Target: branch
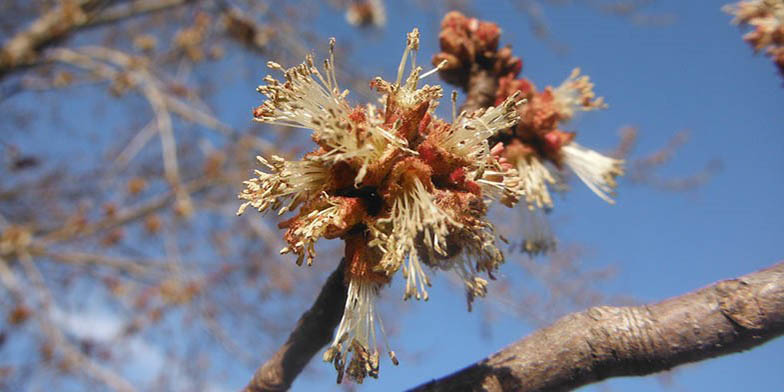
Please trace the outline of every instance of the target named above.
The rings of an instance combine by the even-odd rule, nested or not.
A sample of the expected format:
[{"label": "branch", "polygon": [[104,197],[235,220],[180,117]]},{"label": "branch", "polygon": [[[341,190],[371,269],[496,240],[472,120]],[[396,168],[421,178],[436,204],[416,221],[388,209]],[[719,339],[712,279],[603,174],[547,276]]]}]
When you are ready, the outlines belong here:
[{"label": "branch", "polygon": [[289,389],[294,380],[314,355],[330,342],[334,330],[337,326],[342,316],[347,296],[347,288],[344,283],[344,264],[342,260],[340,264],[329,277],[312,307],[301,316],[295,328],[286,341],[274,355],[256,371],[248,385],[244,388],[244,392],[284,391]]},{"label": "branch", "polygon": [[162,11],[188,3],[194,2],[196,0],[138,0],[127,3],[121,4],[105,10],[90,21],[89,26],[93,27],[105,24],[109,24],[129,18]]},{"label": "branch", "polygon": [[684,364],[742,351],[762,344],[784,333],[784,261],[769,268],[734,279],[723,281],[699,290],[655,304],[630,307],[596,307],[563,317],[550,326],[540,330],[493,355],[458,372],[416,387],[413,391],[481,390],[486,391],[554,391],[567,390],[612,377],[650,374]]},{"label": "branch", "polygon": [[106,9],[101,12],[107,2],[103,0],[72,0],[62,2],[62,5],[43,14],[26,29],[18,33],[3,44],[0,50],[0,79],[12,72],[36,64],[41,50],[48,45],[64,38],[75,31],[88,27],[97,26],[144,14],[160,11],[194,1],[192,0],[160,0],[156,1],[140,0]]},{"label": "branch", "polygon": [[470,113],[479,109],[490,107],[494,103],[496,91],[498,88],[498,76],[487,70],[474,67],[469,74],[468,82],[466,90],[467,95],[466,99],[462,105],[460,111],[465,111]]}]

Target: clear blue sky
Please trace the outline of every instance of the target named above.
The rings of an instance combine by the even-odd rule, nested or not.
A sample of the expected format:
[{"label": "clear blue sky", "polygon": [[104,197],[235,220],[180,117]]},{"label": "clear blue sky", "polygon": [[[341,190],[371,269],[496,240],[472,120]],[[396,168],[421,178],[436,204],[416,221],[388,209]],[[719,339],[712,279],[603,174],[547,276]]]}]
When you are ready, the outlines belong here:
[{"label": "clear blue sky", "polygon": [[[560,83],[577,65],[595,81],[597,93],[607,99],[610,109],[585,114],[570,125],[583,145],[606,151],[616,145],[620,126],[638,125],[640,134],[637,156],[660,148],[678,131],[690,130],[690,140],[660,174],[678,177],[698,172],[712,159],[721,159],[724,169],[696,191],[672,192],[621,182],[617,205],[609,206],[578,184],[557,205],[553,216],[556,233],[563,242],[576,243],[589,250],[582,260],[590,266],[617,265],[618,275],[600,288],[609,295],[627,294],[642,302],[653,302],[770,265],[782,258],[784,170],[784,82],[766,56],[754,55],[741,38],[742,33],[720,9],[724,1],[658,1],[645,12],[675,17],[670,25],[644,26],[582,6],[547,7],[544,12],[555,39],[568,45],[567,53],[557,53],[546,43],[533,37],[522,14],[506,1],[482,1],[477,17],[497,22],[503,29],[501,44],[511,44],[524,61],[523,74],[540,86]],[[479,321],[482,306],[501,306],[479,301],[480,310],[466,313],[462,291],[438,278],[429,302],[404,304],[409,310],[395,323],[399,331],[389,342],[405,355],[399,368],[383,361],[380,380],[368,380],[360,389],[373,391],[400,390],[452,372],[494,352],[530,332],[533,328],[502,312],[487,331]],[[780,339],[750,351],[677,369],[669,385],[654,377],[617,379],[583,389],[587,391],[657,391],[661,390],[696,391],[776,390],[784,387],[784,340]],[[423,13],[408,1],[390,1],[387,29],[357,38],[350,61],[365,63],[368,74],[393,75],[403,46],[402,36],[417,25],[423,32],[420,58],[429,59],[437,50],[436,31],[432,30],[434,14]],[[316,374],[302,377],[294,386],[294,391],[322,390],[324,379],[333,378],[328,366],[315,362],[308,369]],[[319,28],[332,29],[338,38],[352,34],[337,14],[326,11],[317,21]],[[399,301],[401,288],[397,283],[386,291],[382,301]],[[506,267],[501,276],[521,273],[519,268]]]}]

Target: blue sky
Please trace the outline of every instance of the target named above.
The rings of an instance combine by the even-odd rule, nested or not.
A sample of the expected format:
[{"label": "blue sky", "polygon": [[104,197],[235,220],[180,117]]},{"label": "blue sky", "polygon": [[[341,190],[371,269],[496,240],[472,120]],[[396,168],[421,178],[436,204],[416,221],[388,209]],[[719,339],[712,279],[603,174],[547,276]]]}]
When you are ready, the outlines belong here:
[{"label": "blue sky", "polygon": [[[720,159],[723,168],[708,183],[692,191],[672,192],[621,181],[616,206],[609,206],[577,183],[562,200],[557,201],[553,215],[554,229],[562,243],[575,243],[588,250],[581,261],[595,267],[615,265],[618,274],[599,288],[608,295],[628,295],[641,302],[654,302],[768,266],[782,258],[784,205],[779,201],[784,193],[784,110],[784,82],[768,58],[754,53],[741,39],[742,33],[720,9],[724,2],[706,1],[694,2],[658,1],[643,10],[649,14],[665,16],[673,22],[665,25],[641,25],[579,5],[544,8],[554,38],[569,47],[563,54],[531,34],[524,16],[507,1],[485,2],[478,7],[478,18],[497,22],[503,30],[501,44],[509,44],[524,61],[523,74],[540,86],[560,83],[577,65],[596,82],[595,91],[611,104],[607,111],[586,113],[569,125],[584,146],[607,151],[617,144],[619,128],[630,125],[640,128],[636,157],[658,149],[679,131],[689,130],[690,140],[658,174],[675,178],[700,172],[710,160]],[[445,375],[492,353],[529,333],[533,328],[501,309],[489,328],[481,326],[482,306],[503,307],[491,301],[479,304],[480,309],[467,314],[461,290],[437,278],[430,302],[403,304],[408,310],[396,323],[400,331],[389,342],[405,353],[398,368],[382,362],[381,379],[365,381],[364,390],[399,390]],[[678,368],[667,383],[656,377],[614,379],[582,390],[695,391],[773,390],[784,385],[784,340],[780,339],[748,352]],[[409,2],[389,2],[387,29],[355,38],[351,62],[366,62],[369,74],[394,75],[405,32],[418,25],[423,35],[419,58],[429,59],[438,49],[433,14],[421,12]],[[303,376],[294,386],[295,392],[322,388],[331,374],[314,363],[308,369],[316,374]],[[343,24],[340,15],[325,12],[316,22],[320,29],[333,29],[336,36],[353,34]],[[400,286],[395,284],[385,292],[382,301],[399,301]],[[519,268],[502,267],[502,279],[521,272]]]}]

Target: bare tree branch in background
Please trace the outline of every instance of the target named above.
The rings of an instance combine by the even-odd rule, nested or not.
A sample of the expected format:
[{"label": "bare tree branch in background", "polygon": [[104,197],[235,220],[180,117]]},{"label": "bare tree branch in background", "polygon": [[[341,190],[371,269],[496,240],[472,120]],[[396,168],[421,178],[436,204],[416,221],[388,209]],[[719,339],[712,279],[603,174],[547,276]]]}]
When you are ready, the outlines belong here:
[{"label": "bare tree branch in background", "polygon": [[[266,347],[259,342],[282,334],[288,311],[281,317],[263,307],[271,296],[289,293],[294,289],[292,273],[273,249],[278,241],[270,239],[270,220],[236,219],[236,186],[250,169],[251,158],[259,153],[292,154],[286,130],[266,137],[240,133],[211,110],[210,84],[223,82],[217,72],[199,80],[188,75],[221,61],[224,45],[242,47],[245,61],[262,62],[254,57],[267,50],[306,52],[299,38],[282,32],[296,27],[295,21],[256,9],[263,2],[241,9],[224,1],[165,0],[103,1],[67,0],[55,3],[23,2],[3,4],[30,24],[3,31],[7,39],[0,47],[0,81],[20,87],[12,94],[47,92],[64,97],[71,88],[87,87],[98,106],[105,100],[99,93],[110,93],[112,106],[128,108],[128,115],[107,125],[118,130],[110,141],[91,145],[88,128],[106,126],[97,121],[81,121],[72,141],[83,144],[90,167],[56,165],[48,150],[32,150],[10,132],[0,141],[5,152],[0,180],[0,291],[12,294],[0,300],[2,312],[10,321],[0,328],[0,350],[21,350],[15,343],[28,341],[29,358],[6,364],[0,373],[0,388],[23,389],[42,374],[55,378],[75,376],[117,390],[153,387],[138,380],[124,381],[122,352],[166,329],[169,318],[196,328],[177,331],[177,336],[202,335],[194,350],[212,345],[239,358],[248,357],[242,346]],[[84,291],[118,322],[110,336],[93,337],[93,330],[74,330],[70,318],[93,317],[94,307],[72,306]],[[186,381],[161,374],[156,389],[167,390],[166,381],[199,389],[198,383],[208,381],[204,365],[177,361],[186,355],[170,353],[173,366],[195,373]],[[296,289],[313,287],[315,278],[297,281]],[[20,131],[29,125],[5,122],[5,127]],[[361,73],[345,70],[342,75],[348,82]],[[241,317],[255,319],[246,327],[235,322]],[[19,290],[36,286],[36,296]],[[293,296],[281,302],[296,303],[300,298]],[[146,105],[134,108],[136,98]],[[13,112],[13,106],[4,106],[4,112]],[[56,152],[60,143],[48,143]],[[146,125],[135,130],[137,120]],[[285,29],[273,27],[285,21]],[[280,38],[286,45],[275,46]]]},{"label": "bare tree branch in background", "polygon": [[195,0],[165,0],[157,1],[141,0],[133,1],[113,7],[105,8],[109,1],[103,0],[69,0],[61,2],[61,5],[42,15],[25,30],[18,33],[0,48],[0,79],[18,68],[31,65],[37,61],[40,50],[78,30],[87,27],[115,22],[131,17],[164,10],[172,7],[179,6]]}]

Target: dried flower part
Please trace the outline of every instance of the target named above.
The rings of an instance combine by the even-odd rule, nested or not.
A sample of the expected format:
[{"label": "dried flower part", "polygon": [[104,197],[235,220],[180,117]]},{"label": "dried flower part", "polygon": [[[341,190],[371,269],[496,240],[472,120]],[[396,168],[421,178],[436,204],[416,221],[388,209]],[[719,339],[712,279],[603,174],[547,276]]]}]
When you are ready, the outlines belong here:
[{"label": "dried flower part", "polygon": [[[393,273],[402,267],[406,283],[404,298],[429,299],[426,287],[430,285],[430,281],[422,266],[420,248],[427,254],[446,254],[446,239],[450,232],[461,226],[449,213],[438,206],[434,196],[435,187],[430,180],[431,170],[423,161],[415,158],[408,158],[394,167],[384,195],[391,200],[391,208],[388,216],[377,221],[373,228],[377,237],[370,244],[379,248],[383,254],[379,267],[389,274]],[[407,264],[403,265],[407,257]]]},{"label": "dried flower part", "polygon": [[529,208],[551,208],[553,204],[548,188],[560,182],[548,164],[558,169],[569,168],[598,195],[612,204],[611,194],[616,185],[615,178],[623,173],[623,161],[607,157],[574,143],[575,133],[561,131],[560,127],[571,119],[579,111],[589,111],[608,107],[601,97],[597,98],[593,90],[594,85],[587,76],[580,76],[580,70],[576,68],[561,85],[555,88],[549,86],[540,92],[527,79],[502,78],[495,102],[505,99],[508,94],[521,93],[529,102],[518,109],[521,119],[513,130],[502,133],[498,139],[502,142],[501,163],[515,169],[504,176],[506,188],[511,188],[511,193],[524,196]]},{"label": "dried flower part", "polygon": [[497,237],[493,225],[484,219],[487,207],[482,197],[470,192],[439,192],[437,199],[437,204],[447,211],[463,211],[458,215],[460,227],[452,232],[446,239],[446,251],[443,255],[430,253],[426,259],[426,264],[434,268],[454,271],[465,284],[469,312],[471,310],[474,297],[485,297],[487,281],[477,276],[484,271],[493,280],[493,272],[503,263],[504,259],[502,252],[496,247]]},{"label": "dried flower part", "polygon": [[349,197],[330,197],[325,194],[320,198],[315,200],[302,208],[299,215],[286,222],[281,223],[281,227],[289,228],[284,238],[290,245],[280,250],[281,255],[292,252],[298,255],[297,264],[301,265],[304,258],[307,253],[307,265],[311,265],[316,255],[315,244],[319,238],[336,238],[342,235],[362,221],[366,214],[365,208],[360,199]]},{"label": "dried flower part", "polygon": [[[572,144],[575,134],[561,131],[562,125],[572,119],[576,112],[602,109],[607,107],[603,99],[593,92],[594,85],[587,76],[581,76],[579,68],[574,69],[567,79],[557,87],[547,87],[540,91],[526,78],[516,78],[522,67],[522,61],[513,57],[509,48],[498,50],[500,30],[496,25],[466,17],[458,12],[452,12],[444,17],[439,38],[442,52],[434,57],[433,63],[448,62],[440,74],[448,82],[466,88],[470,77],[489,71],[498,82],[494,104],[503,105],[511,97],[522,96],[528,103],[517,107],[519,118],[517,125],[493,134],[482,144],[472,143],[470,137],[455,131],[454,126],[449,131],[460,144],[445,153],[425,143],[419,150],[423,158],[451,164],[448,154],[468,156],[481,166],[469,173],[469,179],[479,186],[483,194],[512,207],[518,199],[525,198],[528,208],[551,208],[553,203],[548,188],[557,184],[556,175],[547,165],[560,169],[569,166],[598,195],[608,201],[617,176],[623,173],[622,167],[623,161],[611,159]],[[441,141],[440,145],[453,145],[453,141],[438,130],[428,139]],[[744,8],[745,17],[758,16],[761,12]],[[497,153],[488,154],[488,145],[497,145]],[[441,163],[442,170],[453,170],[454,166]],[[473,129],[456,129],[469,132]],[[784,51],[780,56],[784,63]],[[490,155],[490,160],[481,159]],[[511,65],[506,67],[498,62]]]},{"label": "dried flower part", "polygon": [[495,104],[497,105],[513,94],[518,93],[524,98],[530,101],[534,96],[536,89],[533,83],[529,80],[523,77],[517,80],[512,74],[501,77],[498,81],[499,85],[496,91],[496,97]]},{"label": "dried flower part", "polygon": [[325,152],[311,159],[332,164],[342,161],[347,161],[361,170],[366,168],[373,162],[379,159],[390,145],[400,147],[406,145],[406,141],[396,136],[393,130],[386,129],[374,118],[368,116],[363,108],[352,109],[344,98],[348,95],[348,90],[341,92],[337,82],[334,67],[334,38],[330,43],[330,59],[324,62],[324,77],[315,65],[312,57],[308,56],[305,63],[285,70],[278,63],[268,62],[268,67],[283,72],[286,81],[282,83],[270,76],[264,78],[268,85],[259,86],[258,91],[269,98],[253,112],[257,121],[281,125],[306,128],[313,130],[313,140],[321,146]]},{"label": "dried flower part", "polygon": [[[384,118],[386,123],[396,124],[395,129],[399,129],[403,124],[407,114],[420,113],[423,107],[426,112],[432,112],[438,105],[438,100],[443,96],[442,87],[425,85],[418,89],[418,81],[438,71],[446,63],[440,63],[432,70],[422,74],[422,68],[417,65],[416,56],[419,46],[419,31],[415,28],[407,36],[407,43],[398,67],[396,80],[393,84],[377,76],[371,83],[371,87],[385,95],[385,114]],[[403,77],[410,60],[410,68],[408,77]],[[424,113],[420,116],[420,120],[424,117]]]},{"label": "dried flower part", "polygon": [[[329,172],[320,162],[308,159],[300,161],[288,161],[278,156],[272,155],[271,162],[258,155],[257,160],[272,172],[266,173],[258,170],[254,171],[258,177],[244,182],[246,187],[238,197],[248,201],[241,205],[237,214],[242,214],[247,207],[251,206],[261,212],[265,212],[269,209],[275,209],[281,215],[296,208],[299,204],[318,194],[323,188],[327,181]],[[281,208],[282,202],[287,199],[291,201]]]},{"label": "dried flower part", "polygon": [[204,59],[204,53],[202,47],[205,40],[208,34],[211,22],[209,14],[202,12],[198,12],[195,17],[192,25],[177,32],[173,40],[176,47],[184,51],[188,58],[196,63]]},{"label": "dried flower part", "polygon": [[298,265],[306,260],[309,266],[315,258],[315,245],[319,238],[342,238],[346,244],[346,280],[349,284],[349,299],[334,342],[325,355],[325,360],[334,363],[341,379],[346,374],[359,383],[367,376],[377,377],[379,356],[376,348],[373,303],[380,289],[400,269],[406,281],[404,298],[428,299],[429,269],[454,270],[464,281],[470,298],[485,295],[487,282],[477,275],[484,272],[490,275],[503,261],[503,254],[495,245],[497,238],[485,215],[493,184],[500,184],[499,199],[510,205],[518,200],[506,177],[509,173],[490,149],[488,141],[501,130],[513,127],[518,120],[519,95],[513,93],[494,107],[472,113],[453,114],[452,124],[434,117],[433,112],[443,94],[440,86],[418,85],[421,79],[439,70],[445,63],[426,73],[417,65],[416,56],[419,45],[419,33],[415,28],[407,38],[395,81],[389,82],[379,77],[370,83],[382,96],[382,107],[349,105],[346,100],[348,92],[339,90],[334,71],[334,40],[330,41],[330,59],[325,61],[323,74],[309,56],[303,64],[287,69],[271,62],[269,67],[284,72],[285,83],[268,76],[259,90],[268,99],[254,110],[255,119],[266,123],[309,128],[318,148],[295,162],[274,156],[270,161],[258,158],[268,171],[256,171],[256,177],[245,182],[245,188],[239,197],[244,200],[239,213],[251,206],[262,213],[274,208],[281,214],[300,208],[296,216],[278,225],[288,230],[284,237],[288,244],[280,253],[296,253]]},{"label": "dried flower part", "polygon": [[[553,203],[548,188],[549,185],[556,184],[556,179],[548,168],[539,159],[535,154],[525,151],[514,151],[514,148],[509,148],[512,152],[508,154],[510,161],[516,169],[516,189],[520,194],[524,195],[528,209],[541,208],[553,208]],[[512,147],[522,147],[520,144]]]},{"label": "dried flower part", "polygon": [[516,112],[516,107],[524,101],[518,99],[519,93],[514,93],[503,101],[500,105],[468,114],[464,112],[460,114],[450,127],[443,132],[433,132],[427,139],[434,145],[439,146],[448,152],[469,161],[474,165],[483,165],[490,156],[490,151],[488,139],[496,134],[501,129],[509,128],[517,123],[519,116]]},{"label": "dried flower part", "polygon": [[221,21],[226,33],[237,41],[251,48],[266,48],[271,38],[275,33],[274,28],[268,25],[263,25],[257,24],[255,20],[236,8],[232,7],[222,13]]},{"label": "dried flower part", "polygon": [[509,168],[502,170],[494,168],[492,169],[485,169],[480,178],[476,182],[479,186],[483,195],[485,195],[491,200],[497,200],[509,208],[514,207],[524,194],[520,191],[518,174],[516,169]]},{"label": "dried flower part", "polygon": [[378,378],[380,354],[377,347],[376,324],[377,320],[389,356],[394,364],[398,364],[395,354],[386,343],[386,337],[381,320],[375,309],[375,304],[381,285],[375,282],[358,279],[352,279],[348,286],[348,295],[343,315],[334,339],[332,343],[323,356],[323,361],[333,363],[338,373],[337,382],[341,383],[345,373],[354,381],[361,384],[366,377]]},{"label": "dried flower part", "polygon": [[562,121],[567,121],[572,118],[575,111],[588,111],[608,108],[602,97],[597,98],[593,90],[594,84],[590,82],[590,78],[584,75],[580,77],[580,68],[575,68],[567,79],[559,86],[552,91],[553,99],[553,104]]},{"label": "dried flower part", "polygon": [[756,52],[764,50],[777,66],[780,72],[784,77],[784,0],[748,0],[725,6],[724,11],[735,16],[731,23],[749,26],[753,29],[742,38],[749,43]]},{"label": "dried flower part", "polygon": [[593,90],[594,85],[588,76],[580,76],[580,71],[577,67],[562,84],[554,88],[550,86],[538,93],[533,84],[525,78],[521,79],[503,78],[499,81],[499,88],[496,95],[496,102],[502,101],[512,94],[518,94],[527,99],[528,103],[519,107],[520,119],[514,133],[520,140],[537,148],[536,144],[542,142],[541,138],[547,133],[572,119],[576,112],[603,109],[607,107],[602,97],[597,97]]}]

